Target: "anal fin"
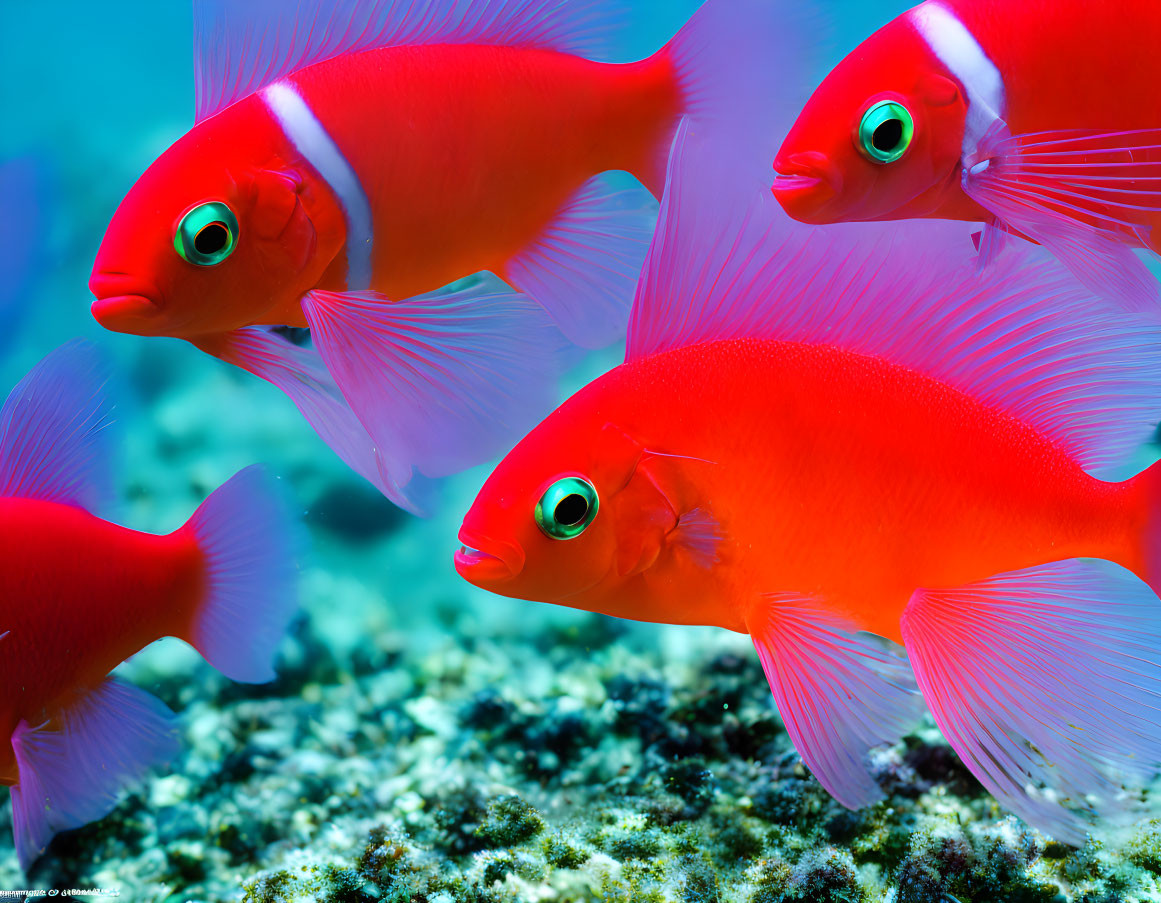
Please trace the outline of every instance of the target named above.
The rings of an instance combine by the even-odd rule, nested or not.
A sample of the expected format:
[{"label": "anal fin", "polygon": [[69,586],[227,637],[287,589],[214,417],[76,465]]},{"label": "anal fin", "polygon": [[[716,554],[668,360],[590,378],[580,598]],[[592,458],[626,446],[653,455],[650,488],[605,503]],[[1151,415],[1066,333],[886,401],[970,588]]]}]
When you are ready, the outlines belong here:
[{"label": "anal fin", "polygon": [[874,747],[899,741],[922,715],[923,707],[905,655],[888,641],[849,629],[816,599],[789,594],[765,595],[746,621],[783,722],[798,752],[813,774],[836,800],[852,809],[876,802],[884,796],[868,768],[867,755]]},{"label": "anal fin", "polygon": [[624,338],[637,282],[657,220],[658,204],[644,187],[618,188],[609,173],[588,180],[557,215],[541,236],[507,263],[504,276],[514,286],[535,298],[548,312],[569,340],[585,348],[602,348]]},{"label": "anal fin", "polygon": [[1153,776],[1161,766],[1161,606],[1153,592],[1129,571],[1107,561],[1074,559],[1004,574],[968,586],[916,592],[904,612],[902,633],[920,688],[941,730],[972,772],[994,796],[1034,826],[1068,843],[1081,844],[1091,816],[1109,819],[1124,809],[1122,781]]},{"label": "anal fin", "polygon": [[19,772],[19,782],[11,787],[14,838],[20,864],[26,869],[42,853],[55,834],[100,819],[113,809],[123,788],[142,777],[151,768],[174,758],[180,747],[171,712],[154,696],[111,677],[74,699],[45,724],[33,726],[22,720],[11,737]]}]

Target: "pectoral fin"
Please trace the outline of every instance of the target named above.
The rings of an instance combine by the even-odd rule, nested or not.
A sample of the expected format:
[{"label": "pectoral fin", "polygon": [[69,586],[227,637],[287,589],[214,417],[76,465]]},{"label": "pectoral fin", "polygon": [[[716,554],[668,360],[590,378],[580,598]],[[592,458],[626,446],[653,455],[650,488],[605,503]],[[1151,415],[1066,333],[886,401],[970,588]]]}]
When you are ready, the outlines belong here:
[{"label": "pectoral fin", "polygon": [[392,502],[413,513],[426,515],[434,503],[434,484],[416,475],[404,483],[397,482],[367,431],[351,409],[313,348],[298,346],[264,328],[251,327],[197,341],[197,346],[208,353],[248,371],[278,387],[287,395],[327,445],[350,467],[374,485]]},{"label": "pectoral fin", "polygon": [[1149,224],[1161,210],[1161,129],[1124,132],[1061,131],[1012,136],[1003,122],[997,122],[983,138],[976,153],[965,162],[962,180],[964,191],[1006,226],[1045,246],[1088,288],[1129,309],[1157,313],[1161,300],[1161,287],[1132,248],[1151,244]]},{"label": "pectoral fin", "polygon": [[396,302],[374,292],[310,292],[302,302],[319,355],[339,390],[371,438],[393,482],[403,487],[417,472],[436,479],[484,462],[510,448],[525,432],[550,411],[557,398],[557,375],[567,345],[539,306],[489,274],[481,274],[452,288]]}]

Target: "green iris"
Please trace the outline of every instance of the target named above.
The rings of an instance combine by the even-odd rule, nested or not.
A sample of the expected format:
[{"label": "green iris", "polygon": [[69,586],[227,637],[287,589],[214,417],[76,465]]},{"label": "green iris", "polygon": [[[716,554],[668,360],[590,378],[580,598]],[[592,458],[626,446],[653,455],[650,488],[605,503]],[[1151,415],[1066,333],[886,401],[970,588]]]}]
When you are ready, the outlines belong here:
[{"label": "green iris", "polygon": [[236,247],[238,235],[238,223],[234,214],[226,204],[219,202],[205,202],[191,209],[182,217],[174,236],[174,246],[180,256],[188,262],[201,266],[213,266],[225,260]]},{"label": "green iris", "polygon": [[893,101],[881,101],[871,106],[863,115],[859,128],[858,138],[860,148],[865,155],[875,162],[886,164],[900,159],[908,149],[914,134],[914,123],[911,115],[905,107]]},{"label": "green iris", "polygon": [[599,500],[595,487],[585,479],[577,477],[567,477],[558,480],[546,489],[535,507],[534,515],[537,526],[551,538],[566,540],[580,535],[592,522],[598,512]]}]

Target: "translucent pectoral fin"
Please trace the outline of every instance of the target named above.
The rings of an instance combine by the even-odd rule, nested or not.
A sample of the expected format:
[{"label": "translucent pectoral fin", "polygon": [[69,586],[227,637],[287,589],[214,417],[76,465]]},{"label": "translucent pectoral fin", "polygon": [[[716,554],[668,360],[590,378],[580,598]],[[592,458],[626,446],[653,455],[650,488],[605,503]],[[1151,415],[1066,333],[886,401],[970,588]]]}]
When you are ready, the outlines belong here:
[{"label": "translucent pectoral fin", "polygon": [[1161,606],[1148,586],[1120,566],[1101,560],[1068,560],[1010,573],[955,589],[916,591],[902,618],[902,634],[922,692],[944,735],[982,784],[998,799],[1031,824],[1066,842],[1081,843],[1093,815],[1104,821],[1126,811],[1122,781],[1152,777],[1161,766]]},{"label": "translucent pectoral fin", "polygon": [[884,796],[869,770],[868,755],[873,747],[898,741],[922,715],[923,705],[905,655],[896,646],[871,635],[853,631],[823,607],[819,600],[790,594],[765,595],[746,621],[780,714],[802,760],[833,797],[848,808],[856,808],[876,802]]},{"label": "translucent pectoral fin", "polygon": [[1161,129],[1110,133],[1071,131],[1049,132],[1012,136],[1001,121],[985,135],[976,154],[966,163],[962,179],[964,191],[1003,223],[1048,248],[1083,284],[1104,297],[1127,308],[1158,314],[1161,303],[1161,287],[1133,248],[1149,242],[1149,224],[1161,211]]},{"label": "translucent pectoral fin", "polygon": [[298,346],[264,328],[249,327],[197,343],[202,350],[246,370],[278,387],[287,395],[327,445],[350,467],[374,485],[392,502],[415,514],[427,514],[434,503],[434,484],[420,477],[408,478],[391,469],[362,423],[352,410],[314,348]]},{"label": "translucent pectoral fin", "polygon": [[407,486],[416,471],[430,478],[442,477],[486,461],[507,450],[552,408],[557,398],[557,377],[568,346],[539,305],[488,274],[481,274],[452,288],[396,302],[374,292],[335,293],[318,291],[307,294],[303,304],[319,354],[337,386],[371,438],[394,483]]}]

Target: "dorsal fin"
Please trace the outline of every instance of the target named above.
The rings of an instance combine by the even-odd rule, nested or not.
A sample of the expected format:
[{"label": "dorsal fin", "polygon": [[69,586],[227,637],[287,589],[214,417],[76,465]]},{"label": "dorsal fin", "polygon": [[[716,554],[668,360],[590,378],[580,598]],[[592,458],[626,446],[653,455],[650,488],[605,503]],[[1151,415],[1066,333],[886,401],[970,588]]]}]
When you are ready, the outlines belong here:
[{"label": "dorsal fin", "polygon": [[601,55],[622,19],[615,0],[296,0],[194,0],[194,52],[197,122],[296,70],[347,53],[379,47],[418,44],[451,44],[474,43],[542,48],[590,56]]},{"label": "dorsal fin", "polygon": [[[671,165],[659,224],[639,286],[628,337],[628,359],[705,341],[752,337],[830,345],[890,360],[926,374],[1022,420],[1054,440],[1098,477],[1125,476],[1142,466],[1131,455],[1151,440],[1161,417],[1161,325],[1105,305],[1044,251],[1021,241],[980,274],[959,252],[972,227],[962,224],[921,221],[811,228],[790,221],[767,190],[755,195],[749,186],[729,186],[728,167],[681,125]],[[705,173],[726,173],[714,185]]]},{"label": "dorsal fin", "polygon": [[48,355],[18,383],[0,409],[0,497],[26,497],[69,504],[94,511],[111,496],[112,485],[109,459],[111,408],[103,389],[109,377],[108,367],[96,348],[88,342],[73,340]]}]

